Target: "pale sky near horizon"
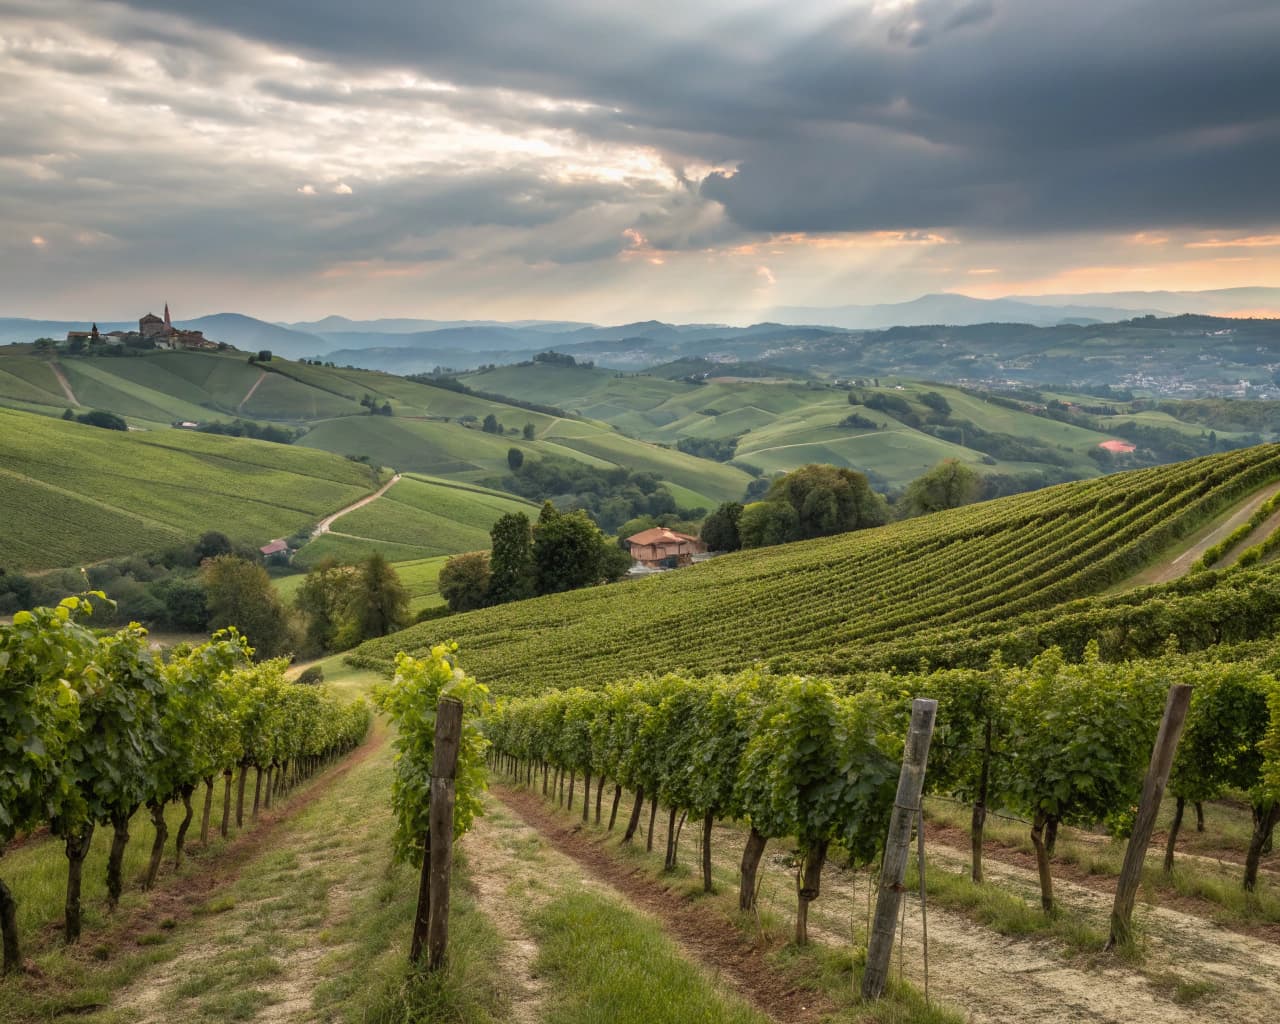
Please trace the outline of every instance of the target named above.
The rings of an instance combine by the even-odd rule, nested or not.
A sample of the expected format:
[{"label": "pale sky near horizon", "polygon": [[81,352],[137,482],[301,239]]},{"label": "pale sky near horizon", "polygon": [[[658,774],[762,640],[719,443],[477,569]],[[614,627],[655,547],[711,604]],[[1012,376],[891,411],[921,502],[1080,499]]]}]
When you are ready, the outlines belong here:
[{"label": "pale sky near horizon", "polygon": [[168,299],[181,317],[232,309],[273,320],[389,316],[753,322],[777,307],[889,302],[945,290],[979,296],[1280,285],[1280,3],[1262,0],[870,0],[851,4],[814,0],[657,0],[641,5],[564,0],[427,3],[408,0],[0,0],[0,315],[125,320]]}]

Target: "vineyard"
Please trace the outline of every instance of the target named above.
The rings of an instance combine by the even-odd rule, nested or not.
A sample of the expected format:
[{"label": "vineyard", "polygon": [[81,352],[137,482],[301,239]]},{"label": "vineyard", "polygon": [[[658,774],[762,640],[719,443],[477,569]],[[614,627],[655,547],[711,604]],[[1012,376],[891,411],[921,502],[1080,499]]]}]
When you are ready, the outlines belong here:
[{"label": "vineyard", "polygon": [[468,665],[498,693],[528,693],[580,683],[595,686],[650,671],[737,671],[761,662],[782,671],[839,675],[870,668],[917,669],[923,660],[934,666],[984,666],[994,652],[1018,663],[1055,644],[1077,658],[1090,638],[1098,640],[1106,658],[1157,654],[1170,632],[1178,632],[1188,649],[1260,635],[1280,609],[1280,583],[1267,565],[1196,574],[1162,587],[1101,596],[1251,493],[1280,477],[1280,446],[1268,445],[1187,462],[1065,485],[851,534],[730,555],[664,576],[467,613],[365,644],[351,656],[354,664],[388,670],[398,649],[423,650],[446,635],[467,651]]},{"label": "vineyard", "polygon": [[[21,614],[0,629],[0,915],[5,937],[4,1024],[73,1012],[112,1021],[263,1019],[682,1021],[692,1005],[706,1022],[898,1020],[921,1024],[1003,1019],[1019,1007],[1051,1021],[1261,1020],[1280,993],[1273,833],[1280,818],[1280,657],[1272,637],[1280,590],[1272,559],[1280,447],[1268,446],[1041,491],[859,533],[733,555],[662,576],[434,620],[367,645],[324,671],[385,715],[365,763],[340,775],[370,725],[370,705],[286,680],[284,661],[256,663],[236,632],[157,657],[139,628],[93,632],[94,594]],[[184,880],[178,864],[250,829],[284,797],[335,776],[324,806],[271,836],[254,873],[171,926],[170,965],[150,971],[142,937],[128,954],[100,939],[128,926],[117,907]],[[872,894],[900,820],[920,855],[890,888],[928,926],[932,947],[904,916],[890,936],[895,965],[879,1009],[859,999],[871,974]],[[1147,810],[1161,818],[1151,857],[1138,846],[1138,919],[1107,920],[1124,844]],[[1148,769],[1171,687],[1191,689],[1163,797],[1148,801]],[[937,702],[921,795],[902,801],[920,698]],[[1186,574],[1153,588],[1126,582],[1177,552]],[[51,914],[46,879],[56,858],[65,912]],[[149,852],[129,848],[130,832],[148,821]],[[1144,1008],[1103,998],[1115,980]],[[145,980],[108,981],[117,961]],[[39,972],[69,972],[65,996]],[[1039,989],[1071,983],[1061,1007]],[[85,898],[86,865],[105,880]]]},{"label": "vineyard", "polygon": [[312,524],[322,516],[360,498],[373,488],[368,468],[330,454],[242,439],[171,430],[140,433],[110,431],[0,408],[0,515],[6,526],[0,541],[0,560],[6,568],[37,569],[77,565],[115,555],[154,551],[216,528],[234,539],[261,544]]},{"label": "vineyard", "polygon": [[[1171,787],[1179,803],[1217,799],[1229,788],[1251,795],[1255,827],[1241,880],[1245,890],[1257,886],[1260,853],[1269,845],[1280,807],[1280,684],[1256,662],[1195,662],[1176,656],[1118,665],[1101,662],[1094,647],[1082,663],[1068,664],[1053,650],[1024,667],[909,675],[873,674],[833,680],[754,673],[692,680],[672,675],[590,690],[579,688],[501,702],[488,725],[499,765],[517,779],[563,797],[567,778],[569,805],[580,780],[584,822],[589,817],[593,777],[598,823],[606,779],[613,783],[608,828],[613,829],[624,788],[636,794],[623,841],[633,838],[647,796],[652,834],[657,807],[666,807],[666,868],[677,866],[678,819],[700,821],[704,891],[711,891],[712,829],[720,818],[751,822],[741,865],[739,907],[752,908],[756,868],[769,840],[787,840],[800,849],[796,942],[804,942],[807,903],[816,898],[827,848],[838,845],[848,866],[869,865],[882,853],[912,698],[926,696],[937,700],[939,728],[930,756],[928,787],[934,794],[965,799],[972,805],[972,878],[982,881],[983,827],[988,806],[1023,815],[1031,821],[1045,911],[1055,909],[1049,856],[1060,825],[1122,833],[1129,827],[1170,683],[1193,685],[1195,697]],[[1175,824],[1168,842],[1170,868],[1178,835]]]},{"label": "vineyard", "polygon": [[[203,785],[200,844],[208,844],[215,785],[223,784],[221,832],[244,824],[248,773],[255,772],[249,817],[362,740],[370,724],[369,707],[362,701],[344,704],[317,688],[286,682],[284,660],[251,664],[252,651],[233,630],[198,646],[177,648],[163,664],[149,649],[145,631],[135,625],[102,635],[89,629],[93,604],[102,594],[68,598],[55,608],[19,612],[0,635],[0,849],[18,834],[43,826],[66,846],[65,940],[72,944],[80,938],[82,870],[98,826],[113,830],[106,882],[108,907],[120,902],[131,818],[144,806],[156,831],[142,885],[147,890],[156,882],[168,840],[168,804],[180,802],[184,811],[174,839],[174,863],[180,865],[195,811],[192,799]],[[0,882],[0,923],[3,927],[4,971],[21,966],[17,910],[24,895]]]}]

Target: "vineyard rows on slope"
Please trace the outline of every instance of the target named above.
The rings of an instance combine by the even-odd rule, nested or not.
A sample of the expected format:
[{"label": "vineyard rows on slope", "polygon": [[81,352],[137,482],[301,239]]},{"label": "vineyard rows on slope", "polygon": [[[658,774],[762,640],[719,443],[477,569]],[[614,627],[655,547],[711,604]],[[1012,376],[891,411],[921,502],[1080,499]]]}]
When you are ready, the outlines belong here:
[{"label": "vineyard rows on slope", "polygon": [[[1054,630],[1063,604],[1097,634],[1100,616],[1134,605],[1130,595],[1079,602],[1130,576],[1207,520],[1280,476],[1280,445],[1265,446],[1066,485],[851,534],[734,554],[663,576],[468,613],[366,644],[351,656],[355,664],[386,669],[398,649],[421,650],[447,635],[466,650],[469,666],[499,693],[528,693],[559,685],[599,685],[642,672],[680,668],[697,672],[734,670],[762,661],[794,671],[846,672],[861,667],[915,668],[923,656],[936,664],[980,663],[1001,644],[996,635]],[[1166,588],[1171,601],[1195,600],[1216,587],[1231,594],[1231,574],[1209,572]],[[1246,587],[1241,599],[1267,599],[1268,587]],[[1144,590],[1136,600],[1139,606],[1153,595]]]}]

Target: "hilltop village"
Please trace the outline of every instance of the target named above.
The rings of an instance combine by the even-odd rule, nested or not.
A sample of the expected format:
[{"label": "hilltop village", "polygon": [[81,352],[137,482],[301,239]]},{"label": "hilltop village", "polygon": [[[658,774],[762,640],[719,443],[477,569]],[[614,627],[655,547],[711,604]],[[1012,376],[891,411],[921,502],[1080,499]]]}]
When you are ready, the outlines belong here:
[{"label": "hilltop village", "polygon": [[181,329],[173,325],[168,304],[165,303],[163,318],[149,312],[139,319],[137,331],[120,331],[100,332],[95,321],[90,330],[70,330],[60,346],[71,352],[78,352],[100,346],[153,349],[218,350],[226,345],[206,338],[202,331]]}]

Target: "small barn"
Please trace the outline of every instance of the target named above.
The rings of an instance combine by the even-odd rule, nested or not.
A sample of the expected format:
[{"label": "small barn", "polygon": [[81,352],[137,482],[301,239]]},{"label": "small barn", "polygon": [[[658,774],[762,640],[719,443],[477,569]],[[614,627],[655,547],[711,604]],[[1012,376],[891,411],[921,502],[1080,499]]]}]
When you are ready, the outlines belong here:
[{"label": "small barn", "polygon": [[673,568],[691,564],[694,555],[704,553],[706,549],[705,545],[699,538],[676,532],[663,526],[643,531],[626,539],[632,558],[641,565],[650,568]]}]

